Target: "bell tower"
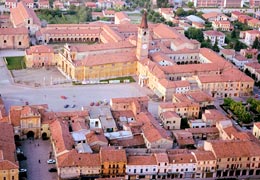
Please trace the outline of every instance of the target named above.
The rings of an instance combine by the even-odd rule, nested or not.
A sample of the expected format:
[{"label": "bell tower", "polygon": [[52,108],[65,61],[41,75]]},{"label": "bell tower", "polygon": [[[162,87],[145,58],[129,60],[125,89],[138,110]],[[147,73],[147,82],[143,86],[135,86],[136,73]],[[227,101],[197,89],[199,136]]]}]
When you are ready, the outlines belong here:
[{"label": "bell tower", "polygon": [[149,33],[147,19],[147,13],[148,12],[144,11],[141,22],[140,26],[138,28],[137,46],[136,51],[136,55],[138,60],[144,59],[148,57],[148,53],[149,39]]}]

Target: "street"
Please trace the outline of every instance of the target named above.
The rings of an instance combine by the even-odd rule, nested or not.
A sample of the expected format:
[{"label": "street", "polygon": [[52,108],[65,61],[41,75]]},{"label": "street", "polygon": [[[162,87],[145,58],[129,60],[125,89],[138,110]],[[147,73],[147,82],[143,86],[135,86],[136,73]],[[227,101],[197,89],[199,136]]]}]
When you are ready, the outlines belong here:
[{"label": "street", "polygon": [[57,180],[57,173],[47,171],[51,168],[55,167],[55,164],[47,164],[47,160],[49,159],[50,152],[52,152],[52,149],[50,141],[44,141],[40,139],[36,139],[38,140],[28,140],[22,141],[22,145],[21,148],[28,160],[22,161],[21,160],[20,167],[21,168],[27,169],[27,176],[28,180]]}]

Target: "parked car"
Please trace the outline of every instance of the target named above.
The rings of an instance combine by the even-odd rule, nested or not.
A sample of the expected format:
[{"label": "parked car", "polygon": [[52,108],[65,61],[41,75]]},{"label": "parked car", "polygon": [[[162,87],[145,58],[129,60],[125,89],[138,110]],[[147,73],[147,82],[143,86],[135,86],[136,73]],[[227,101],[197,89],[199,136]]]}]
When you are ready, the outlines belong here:
[{"label": "parked car", "polygon": [[68,108],[70,106],[67,104],[63,106],[65,107],[63,108]]},{"label": "parked car", "polygon": [[51,168],[47,171],[52,172],[57,172],[57,169],[55,168]]},{"label": "parked car", "polygon": [[27,160],[27,158],[28,157],[24,156],[24,154],[17,154],[17,160],[20,161]]},{"label": "parked car", "polygon": [[77,106],[74,104],[70,106],[72,107],[70,108],[75,108]]},{"label": "parked car", "polygon": [[24,169],[23,168],[19,169],[19,171],[20,173],[27,172],[27,169]]},{"label": "parked car", "polygon": [[61,99],[67,99],[67,97],[65,96],[61,96]]},{"label": "parked car", "polygon": [[57,162],[53,159],[50,159],[46,161],[48,162],[46,163],[51,164],[55,164]]},{"label": "parked car", "polygon": [[19,148],[17,148],[16,151],[17,154],[23,154],[23,151]]}]

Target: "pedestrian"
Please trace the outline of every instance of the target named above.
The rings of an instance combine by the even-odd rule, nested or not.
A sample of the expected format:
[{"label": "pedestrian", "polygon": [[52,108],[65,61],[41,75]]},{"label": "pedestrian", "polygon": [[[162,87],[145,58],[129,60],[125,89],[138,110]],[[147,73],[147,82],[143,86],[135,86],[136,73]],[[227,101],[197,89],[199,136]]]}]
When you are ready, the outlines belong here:
[{"label": "pedestrian", "polygon": [[39,161],[38,159],[39,165],[41,163],[40,159]]},{"label": "pedestrian", "polygon": [[39,142],[38,145],[39,147]]}]

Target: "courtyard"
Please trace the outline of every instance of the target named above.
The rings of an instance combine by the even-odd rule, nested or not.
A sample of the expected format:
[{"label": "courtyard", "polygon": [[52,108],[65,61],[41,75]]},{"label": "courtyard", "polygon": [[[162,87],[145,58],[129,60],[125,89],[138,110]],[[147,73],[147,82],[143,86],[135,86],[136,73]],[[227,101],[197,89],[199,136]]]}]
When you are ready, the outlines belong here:
[{"label": "courtyard", "polygon": [[25,85],[33,87],[42,87],[55,85],[60,84],[69,83],[70,81],[66,79],[56,67],[49,67],[47,68],[27,69],[13,70],[11,71],[15,83],[23,85]]}]

